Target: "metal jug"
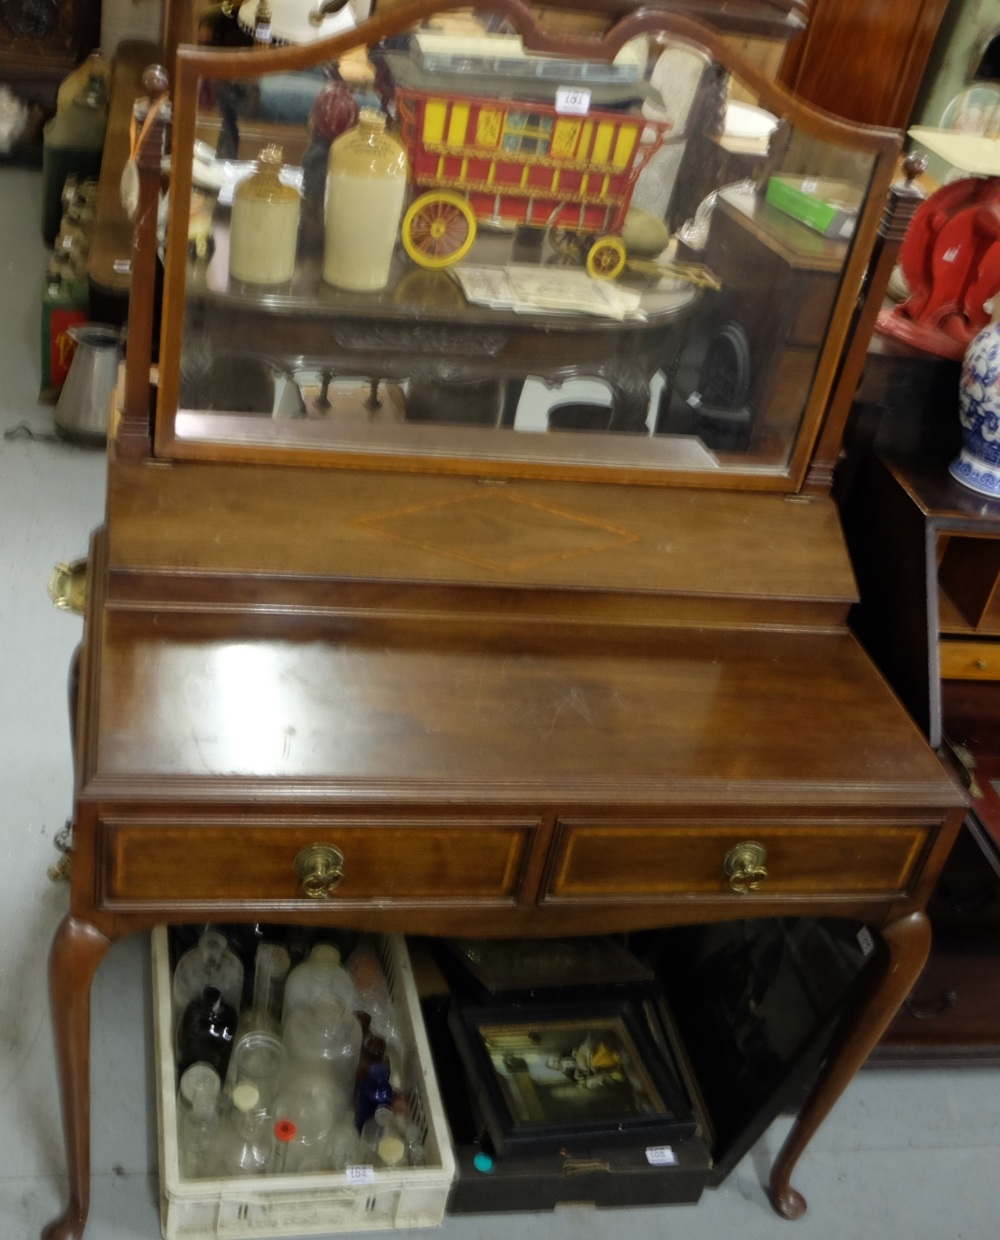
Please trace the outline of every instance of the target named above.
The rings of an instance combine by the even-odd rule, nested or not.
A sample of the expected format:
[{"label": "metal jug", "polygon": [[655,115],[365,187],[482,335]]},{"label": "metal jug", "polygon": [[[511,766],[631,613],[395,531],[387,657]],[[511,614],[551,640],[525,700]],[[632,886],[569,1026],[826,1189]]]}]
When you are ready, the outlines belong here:
[{"label": "metal jug", "polygon": [[119,365],[123,359],[121,330],[113,326],[96,323],[86,323],[68,328],[69,335],[76,341],[77,347],[55,409],[54,418],[56,430],[65,439],[83,444],[98,446],[106,443],[112,394],[117,382]]}]

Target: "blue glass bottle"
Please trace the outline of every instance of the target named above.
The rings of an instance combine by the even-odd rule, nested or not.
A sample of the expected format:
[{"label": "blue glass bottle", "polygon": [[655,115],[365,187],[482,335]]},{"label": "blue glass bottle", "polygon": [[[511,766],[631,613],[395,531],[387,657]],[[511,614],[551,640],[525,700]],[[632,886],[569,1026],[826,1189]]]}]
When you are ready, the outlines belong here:
[{"label": "blue glass bottle", "polygon": [[374,1116],[376,1110],[381,1107],[391,1108],[394,1093],[390,1080],[390,1067],[387,1060],[381,1059],[372,1063],[358,1090],[355,1111],[355,1124],[359,1133],[366,1121]]}]

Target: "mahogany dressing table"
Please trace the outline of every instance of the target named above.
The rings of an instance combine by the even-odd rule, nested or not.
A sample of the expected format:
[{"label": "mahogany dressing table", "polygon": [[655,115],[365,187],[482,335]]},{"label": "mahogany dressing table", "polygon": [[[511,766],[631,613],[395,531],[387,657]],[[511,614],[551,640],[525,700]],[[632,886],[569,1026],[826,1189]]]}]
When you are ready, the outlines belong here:
[{"label": "mahogany dressing table", "polygon": [[[217,81],[264,72],[291,72],[405,31],[436,9],[422,2],[325,45],[251,53],[179,49],[170,122],[162,109],[140,152],[141,195],[134,254],[128,368],[110,434],[106,522],[93,538],[79,685],[71,910],[54,938],[50,975],[70,1183],[69,1205],[46,1236],[82,1237],[89,1207],[90,983],[112,940],[159,923],[260,920],[436,935],[553,936],[788,915],[850,917],[882,934],[886,962],[850,1017],[772,1170],[774,1209],[793,1219],[806,1205],[789,1181],[800,1154],[909,991],[929,951],[925,905],[963,817],[963,796],[846,626],[856,592],[835,508],[825,489],[840,439],[837,375],[851,372],[850,332],[864,275],[877,285],[893,255],[880,229],[898,138],[814,114],[744,64],[707,28],[661,13],[633,13],[602,39],[554,43],[515,0],[495,0],[534,51],[605,66],[630,39],[691,41],[793,129],[785,171],[854,174],[864,195],[814,367],[786,396],[785,440],[726,454],[646,427],[620,433],[426,424],[316,410],[298,349],[282,359],[304,394],[307,416],[289,419],[181,404],[181,357],[214,338],[188,334],[202,272],[187,246],[193,139]],[[260,357],[281,337],[320,340],[323,310],[304,293],[249,291],[230,284],[218,292],[246,322],[245,358]],[[151,417],[149,360],[157,193],[169,134],[171,202],[156,405]]]}]

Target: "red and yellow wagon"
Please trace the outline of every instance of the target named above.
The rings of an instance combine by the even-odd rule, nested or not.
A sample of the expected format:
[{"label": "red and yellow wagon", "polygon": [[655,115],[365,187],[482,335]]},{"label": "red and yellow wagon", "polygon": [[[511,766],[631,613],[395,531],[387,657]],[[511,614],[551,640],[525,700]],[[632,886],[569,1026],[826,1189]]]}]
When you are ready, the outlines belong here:
[{"label": "red and yellow wagon", "polygon": [[578,91],[566,102],[571,110],[549,102],[472,97],[399,88],[396,94],[403,138],[411,161],[411,179],[418,194],[404,216],[401,239],[409,256],[422,267],[441,268],[458,261],[470,250],[479,220],[505,225],[528,225],[579,236],[587,245],[586,266],[590,274],[611,279],[623,269],[626,256],[620,234],[639,173],[661,144],[670,126],[634,113],[586,109]]}]

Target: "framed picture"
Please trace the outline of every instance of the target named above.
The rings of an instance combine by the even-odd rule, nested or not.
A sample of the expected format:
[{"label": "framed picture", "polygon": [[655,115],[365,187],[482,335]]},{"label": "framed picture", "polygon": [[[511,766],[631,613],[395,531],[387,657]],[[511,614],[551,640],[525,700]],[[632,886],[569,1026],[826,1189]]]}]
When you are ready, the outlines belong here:
[{"label": "framed picture", "polygon": [[[610,935],[559,939],[449,939],[437,941],[447,958],[443,964],[451,977],[455,971],[447,966],[454,961],[476,989],[476,997],[484,996],[487,1002],[517,1001],[517,997],[534,995],[540,991],[576,992],[595,987],[621,987],[653,982],[656,974]],[[565,993],[552,999],[566,1000],[569,996]]]},{"label": "framed picture", "polygon": [[646,1031],[640,1005],[630,997],[601,998],[592,1001],[554,1005],[525,1005],[494,1008],[453,1005],[449,1022],[481,1119],[498,1153],[528,1153],[556,1148],[573,1138],[579,1143],[625,1137],[656,1144],[693,1135],[696,1127],[691,1107],[675,1073]]}]

